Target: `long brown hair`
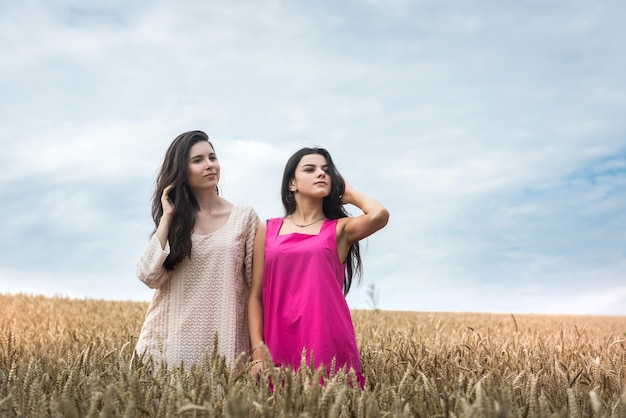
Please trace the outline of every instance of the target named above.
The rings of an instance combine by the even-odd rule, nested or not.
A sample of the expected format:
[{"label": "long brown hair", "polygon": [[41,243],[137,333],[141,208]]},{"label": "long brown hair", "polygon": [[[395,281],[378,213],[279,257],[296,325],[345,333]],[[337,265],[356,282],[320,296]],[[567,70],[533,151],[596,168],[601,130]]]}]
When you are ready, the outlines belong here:
[{"label": "long brown hair", "polygon": [[195,221],[195,214],[199,209],[198,203],[187,182],[187,174],[190,150],[192,146],[201,141],[206,141],[213,147],[207,134],[201,131],[190,131],[181,134],[175,138],[168,148],[156,182],[156,186],[152,201],[152,215],[155,225],[154,233],[158,227],[163,213],[161,198],[164,189],[170,185],[175,185],[168,194],[174,206],[174,211],[168,235],[170,246],[170,253],[164,262],[164,267],[168,270],[173,270],[177,264],[185,258],[191,255],[191,236]]}]

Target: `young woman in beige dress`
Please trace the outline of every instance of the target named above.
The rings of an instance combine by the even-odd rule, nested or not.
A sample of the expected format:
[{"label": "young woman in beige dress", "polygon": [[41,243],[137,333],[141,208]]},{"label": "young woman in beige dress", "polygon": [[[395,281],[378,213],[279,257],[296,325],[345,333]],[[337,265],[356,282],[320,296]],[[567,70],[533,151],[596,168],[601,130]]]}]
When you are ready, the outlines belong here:
[{"label": "young woman in beige dress", "polygon": [[137,277],[149,287],[155,290],[135,348],[136,357],[145,361],[150,357],[158,361],[163,360],[170,367],[189,366],[200,363],[206,355],[210,359],[216,335],[218,339],[217,351],[231,362],[242,352],[248,353],[250,349],[246,315],[246,305],[250,287],[254,237],[260,219],[250,206],[234,205],[220,196],[218,188],[221,167],[214,148],[207,135],[201,131],[191,131],[179,135],[172,143],[166,153],[156,184],[152,205],[152,215],[156,228],[137,266]]}]

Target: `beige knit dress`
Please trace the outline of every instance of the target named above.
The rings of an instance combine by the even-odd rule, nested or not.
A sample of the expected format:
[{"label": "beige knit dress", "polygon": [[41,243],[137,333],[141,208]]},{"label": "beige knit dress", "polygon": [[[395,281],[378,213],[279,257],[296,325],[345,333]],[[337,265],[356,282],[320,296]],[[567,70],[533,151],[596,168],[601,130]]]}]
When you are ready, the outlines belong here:
[{"label": "beige knit dress", "polygon": [[144,253],[137,263],[137,277],[149,287],[156,289],[146,315],[136,347],[135,352],[145,360],[151,355],[156,361],[165,360],[169,367],[188,366],[199,363],[205,354],[211,355],[216,331],[218,335],[218,350],[231,363],[242,352],[250,352],[247,322],[247,302],[251,280],[253,242],[259,218],[250,206],[234,206],[227,222],[221,229],[209,235],[192,235],[191,257],[185,259],[169,272],[162,265],[170,251],[169,240],[163,250],[157,237],[153,235]]}]

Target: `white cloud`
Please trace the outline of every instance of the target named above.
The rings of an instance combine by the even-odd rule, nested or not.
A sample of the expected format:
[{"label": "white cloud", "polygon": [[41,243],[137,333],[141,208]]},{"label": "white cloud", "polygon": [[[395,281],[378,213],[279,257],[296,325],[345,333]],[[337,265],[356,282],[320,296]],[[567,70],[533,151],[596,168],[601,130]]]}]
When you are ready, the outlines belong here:
[{"label": "white cloud", "polygon": [[7,181],[18,179],[25,176],[53,177],[56,181],[77,179],[145,177],[153,175],[162,157],[163,150],[172,139],[163,136],[165,129],[160,123],[153,121],[146,121],[142,123],[133,123],[123,120],[105,120],[97,122],[69,124],[62,123],[57,127],[46,127],[49,129],[34,129],[22,133],[17,141],[7,141],[3,144],[11,158],[7,162],[6,169],[0,175],[0,179]]}]

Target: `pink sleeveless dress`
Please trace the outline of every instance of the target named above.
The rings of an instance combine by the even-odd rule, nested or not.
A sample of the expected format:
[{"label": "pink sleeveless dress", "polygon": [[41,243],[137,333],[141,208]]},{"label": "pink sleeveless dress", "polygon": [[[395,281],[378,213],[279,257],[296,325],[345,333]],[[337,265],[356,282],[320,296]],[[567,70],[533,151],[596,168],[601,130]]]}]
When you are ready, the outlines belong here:
[{"label": "pink sleeveless dress", "polygon": [[268,220],[265,249],[265,264],[262,289],[264,317],[264,339],[275,364],[281,366],[291,366],[295,371],[300,367],[302,350],[306,348],[306,365],[310,364],[313,355],[316,370],[323,363],[329,372],[332,361],[336,357],[336,368],[354,369],[360,385],[364,385],[354,328],[348,306],[342,291],[345,269],[345,265],[339,261],[336,239],[337,220],[325,220],[318,235],[294,233],[278,235],[284,218],[276,218]]}]

